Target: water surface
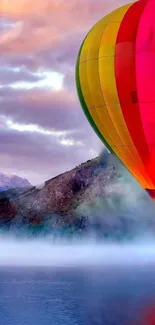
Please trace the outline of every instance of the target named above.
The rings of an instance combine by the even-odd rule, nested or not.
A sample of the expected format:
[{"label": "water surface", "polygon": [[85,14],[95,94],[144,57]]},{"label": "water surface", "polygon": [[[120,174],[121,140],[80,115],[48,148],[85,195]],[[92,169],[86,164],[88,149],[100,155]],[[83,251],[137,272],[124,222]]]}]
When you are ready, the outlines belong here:
[{"label": "water surface", "polygon": [[127,325],[132,324],[136,325],[149,324],[148,320],[149,316],[147,316],[151,311],[155,303],[155,274],[153,265],[139,266],[109,266],[61,267],[1,267],[0,272],[0,324],[11,325]]}]

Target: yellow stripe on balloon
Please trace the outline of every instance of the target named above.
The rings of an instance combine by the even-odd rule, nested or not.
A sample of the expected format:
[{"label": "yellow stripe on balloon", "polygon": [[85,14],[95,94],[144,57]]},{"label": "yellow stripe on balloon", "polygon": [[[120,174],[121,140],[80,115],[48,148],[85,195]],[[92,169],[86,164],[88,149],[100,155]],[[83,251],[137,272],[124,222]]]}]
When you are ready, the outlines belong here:
[{"label": "yellow stripe on balloon", "polygon": [[[81,86],[84,98],[91,115],[99,129],[116,154],[130,169],[135,177],[139,179],[142,186],[146,187],[150,186],[150,182],[146,176],[147,182],[144,178],[141,173],[144,173],[144,168],[142,164],[131,139],[121,111],[115,82],[114,67],[115,46],[117,34],[121,21],[131,4],[116,10],[112,13],[105,17],[96,24],[88,35],[84,43],[81,53],[79,70]],[[125,145],[131,146],[133,148],[126,147]],[[119,129],[121,124],[121,132]],[[113,25],[113,24],[115,24],[115,30]],[[137,164],[137,159],[138,161],[138,167]]]}]

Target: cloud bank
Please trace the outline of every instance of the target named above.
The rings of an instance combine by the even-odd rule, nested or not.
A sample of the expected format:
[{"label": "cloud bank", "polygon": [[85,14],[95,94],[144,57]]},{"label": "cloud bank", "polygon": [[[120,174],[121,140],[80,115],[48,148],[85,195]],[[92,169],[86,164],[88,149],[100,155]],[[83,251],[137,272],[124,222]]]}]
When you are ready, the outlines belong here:
[{"label": "cloud bank", "polygon": [[28,178],[33,183],[38,183],[61,172],[66,170],[83,161],[96,156],[100,152],[102,145],[87,121],[82,111],[77,97],[75,83],[75,64],[80,45],[88,30],[103,16],[114,9],[128,2],[124,0],[103,0],[67,0],[38,0],[37,3],[29,0],[14,0],[10,1],[0,0],[0,109],[0,138],[1,150],[0,154],[1,164],[1,172],[13,172]]}]

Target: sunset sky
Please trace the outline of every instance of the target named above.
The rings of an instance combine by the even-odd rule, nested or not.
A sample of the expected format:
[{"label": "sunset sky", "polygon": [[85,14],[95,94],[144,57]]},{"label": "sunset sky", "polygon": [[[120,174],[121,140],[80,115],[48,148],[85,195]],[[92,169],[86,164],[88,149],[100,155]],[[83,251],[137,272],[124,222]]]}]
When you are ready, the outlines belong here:
[{"label": "sunset sky", "polygon": [[103,146],[89,125],[80,106],[76,93],[75,80],[75,64],[79,48],[84,37],[91,27],[103,16],[114,9],[131,1],[125,0],[7,0],[0,0],[0,172],[17,174],[28,179],[33,184],[38,184],[87,160],[98,155]]}]

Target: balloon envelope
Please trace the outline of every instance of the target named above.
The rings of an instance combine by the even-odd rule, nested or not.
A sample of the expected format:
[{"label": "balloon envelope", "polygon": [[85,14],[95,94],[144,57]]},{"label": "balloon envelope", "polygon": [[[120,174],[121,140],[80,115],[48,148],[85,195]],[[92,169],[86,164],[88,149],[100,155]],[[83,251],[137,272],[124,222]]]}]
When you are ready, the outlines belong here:
[{"label": "balloon envelope", "polygon": [[90,31],[83,42],[79,52],[76,69],[76,82],[79,98],[84,111],[90,123],[107,148],[119,158],[141,185],[149,193],[152,198],[155,198],[155,0],[140,0],[117,9],[100,20]]}]

